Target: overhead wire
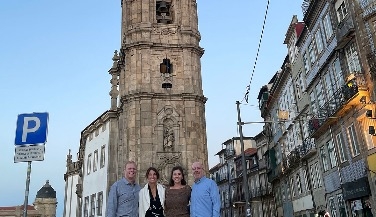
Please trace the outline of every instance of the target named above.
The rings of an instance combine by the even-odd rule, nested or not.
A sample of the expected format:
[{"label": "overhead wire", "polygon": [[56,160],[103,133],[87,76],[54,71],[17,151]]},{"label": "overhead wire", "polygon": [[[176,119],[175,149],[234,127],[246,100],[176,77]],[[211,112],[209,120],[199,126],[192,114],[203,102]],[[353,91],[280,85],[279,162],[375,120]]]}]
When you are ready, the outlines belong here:
[{"label": "overhead wire", "polygon": [[263,23],[260,37],[257,50],[254,64],[249,83],[246,88],[246,92],[244,97],[241,102],[246,101],[247,104],[248,102],[248,96],[253,77],[256,67],[260,50],[260,49],[262,42],[264,31],[266,23],[270,1],[271,0],[268,0],[265,12]]}]

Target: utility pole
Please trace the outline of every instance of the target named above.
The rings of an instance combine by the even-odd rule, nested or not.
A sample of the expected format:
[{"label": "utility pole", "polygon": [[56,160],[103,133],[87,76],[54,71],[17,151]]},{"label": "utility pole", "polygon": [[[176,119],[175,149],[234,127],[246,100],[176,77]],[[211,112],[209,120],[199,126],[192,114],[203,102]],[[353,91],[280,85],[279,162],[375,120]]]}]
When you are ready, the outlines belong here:
[{"label": "utility pole", "polygon": [[240,102],[238,101],[236,101],[237,106],[238,120],[238,126],[240,138],[242,158],[242,164],[243,182],[243,189],[245,192],[245,206],[246,216],[249,217],[251,216],[251,207],[249,201],[249,188],[248,190],[246,163],[244,148],[244,143],[243,138],[242,127],[243,123],[241,122],[240,109]]}]

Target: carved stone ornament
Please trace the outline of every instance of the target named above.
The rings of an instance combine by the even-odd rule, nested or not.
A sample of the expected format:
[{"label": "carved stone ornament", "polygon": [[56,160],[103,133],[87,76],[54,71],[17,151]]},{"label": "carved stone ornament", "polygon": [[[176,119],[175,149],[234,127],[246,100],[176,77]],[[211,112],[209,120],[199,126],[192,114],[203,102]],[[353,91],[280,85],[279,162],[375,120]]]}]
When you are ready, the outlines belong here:
[{"label": "carved stone ornament", "polygon": [[180,153],[174,152],[176,153],[157,153],[157,154],[159,158],[160,162],[157,168],[158,171],[160,171],[160,181],[165,184],[169,183],[169,182],[171,171],[174,166],[181,165],[180,163],[181,153],[179,152]]}]

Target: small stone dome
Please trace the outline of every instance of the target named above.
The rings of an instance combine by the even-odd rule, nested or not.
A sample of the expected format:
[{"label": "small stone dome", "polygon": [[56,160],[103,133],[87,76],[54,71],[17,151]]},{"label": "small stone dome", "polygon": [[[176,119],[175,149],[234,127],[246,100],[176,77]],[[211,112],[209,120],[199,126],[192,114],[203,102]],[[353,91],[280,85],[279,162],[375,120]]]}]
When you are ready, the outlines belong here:
[{"label": "small stone dome", "polygon": [[51,186],[49,183],[49,180],[47,180],[45,185],[37,192],[36,198],[56,198],[56,192]]}]

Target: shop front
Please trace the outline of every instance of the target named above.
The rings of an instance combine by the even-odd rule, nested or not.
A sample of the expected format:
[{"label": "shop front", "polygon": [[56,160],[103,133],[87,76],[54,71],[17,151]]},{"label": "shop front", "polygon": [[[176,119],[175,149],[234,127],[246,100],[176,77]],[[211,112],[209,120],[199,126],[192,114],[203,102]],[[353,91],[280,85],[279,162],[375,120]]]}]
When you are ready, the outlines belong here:
[{"label": "shop front", "polygon": [[342,185],[343,193],[343,198],[346,202],[348,209],[349,207],[348,212],[349,216],[354,217],[373,217],[371,210],[370,194],[371,194],[368,180],[367,176],[359,179],[352,182],[345,183]]}]

